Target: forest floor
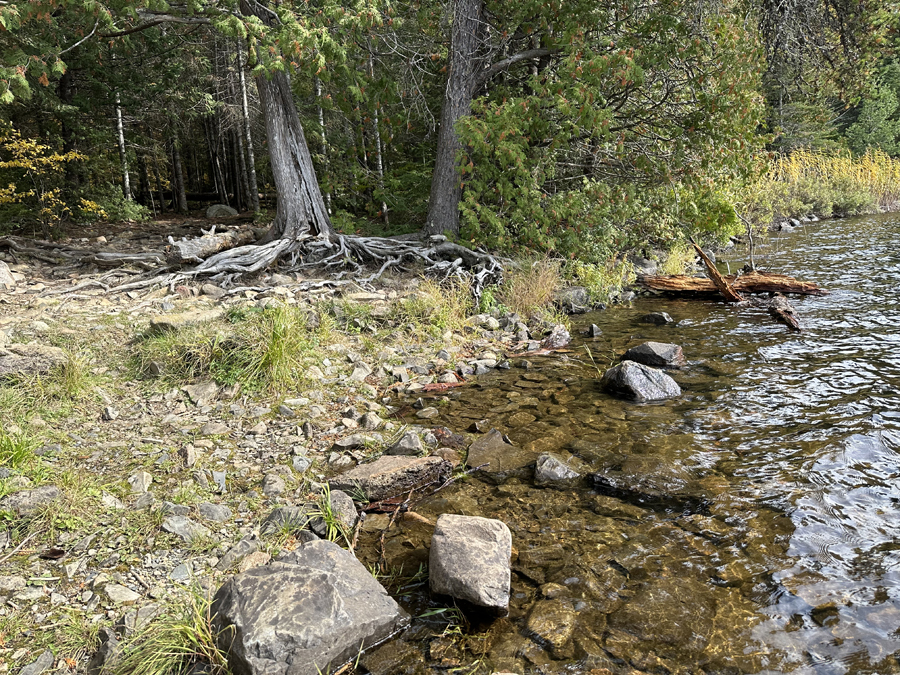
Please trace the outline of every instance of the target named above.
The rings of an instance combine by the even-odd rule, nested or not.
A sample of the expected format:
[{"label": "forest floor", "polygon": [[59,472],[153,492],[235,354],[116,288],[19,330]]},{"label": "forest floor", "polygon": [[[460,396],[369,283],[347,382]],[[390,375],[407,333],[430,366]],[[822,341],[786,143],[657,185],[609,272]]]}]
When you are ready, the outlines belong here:
[{"label": "forest floor", "polygon": [[[83,282],[101,277],[104,271],[0,253],[16,279],[13,289],[0,287],[0,347],[29,342],[63,349],[64,363],[48,374],[15,376],[0,381],[0,672],[18,672],[30,663],[37,672],[85,672],[102,627],[113,625],[126,637],[152,616],[165,613],[189,585],[215,590],[228,575],[298,544],[289,530],[263,537],[258,551],[243,561],[225,556],[244,536],[258,534],[261,521],[278,505],[300,505],[318,497],[323,478],[384,451],[407,431],[399,406],[438,381],[449,387],[490,367],[504,367],[508,353],[538,346],[513,321],[502,331],[495,317],[471,316],[462,293],[449,293],[413,274],[383,278],[374,289],[270,271],[246,282],[248,289],[236,293],[202,283],[115,293]],[[197,221],[118,224],[69,232],[69,245],[101,251],[132,252],[162,248],[165,236],[199,235]],[[425,451],[430,451],[426,416],[420,414]],[[364,433],[360,443],[335,443]],[[531,325],[531,336],[547,327]]]}]

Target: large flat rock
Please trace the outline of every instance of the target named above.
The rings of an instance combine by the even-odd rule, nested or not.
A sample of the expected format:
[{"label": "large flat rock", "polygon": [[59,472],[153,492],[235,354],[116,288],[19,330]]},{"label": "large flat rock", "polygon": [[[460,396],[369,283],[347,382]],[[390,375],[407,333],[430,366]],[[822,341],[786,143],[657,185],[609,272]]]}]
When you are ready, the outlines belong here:
[{"label": "large flat rock", "polygon": [[67,360],[65,352],[60,348],[35,344],[10,344],[4,348],[0,348],[0,378],[21,375],[36,374],[40,375],[45,374],[57,367],[64,365]]},{"label": "large flat rock", "polygon": [[44,486],[33,489],[23,490],[8,495],[0,501],[0,511],[10,511],[20,516],[29,516],[41,510],[59,498],[61,492],[56,486]]},{"label": "large flat rock", "polygon": [[341,665],[355,658],[360,650],[386,639],[406,626],[410,619],[361,563],[349,552],[330,542],[321,540],[308,543],[267,566],[253,568],[229,580],[215,595],[212,609],[218,629],[226,629],[220,635],[220,646],[229,652],[229,666],[236,675],[313,675],[337,671]]},{"label": "large flat rock", "polygon": [[362,490],[370,501],[378,501],[391,497],[405,495],[411,490],[433,482],[440,484],[450,476],[453,466],[444,459],[436,457],[383,456],[373,462],[360,465],[329,480],[329,485],[332,490],[339,490],[351,493],[355,490]]},{"label": "large flat rock", "polygon": [[472,516],[445,514],[438,517],[431,543],[429,562],[429,579],[431,592],[448,596],[488,610],[493,613],[503,615],[508,611],[511,579],[510,574],[510,561],[512,545],[511,533],[506,525],[498,520]]}]

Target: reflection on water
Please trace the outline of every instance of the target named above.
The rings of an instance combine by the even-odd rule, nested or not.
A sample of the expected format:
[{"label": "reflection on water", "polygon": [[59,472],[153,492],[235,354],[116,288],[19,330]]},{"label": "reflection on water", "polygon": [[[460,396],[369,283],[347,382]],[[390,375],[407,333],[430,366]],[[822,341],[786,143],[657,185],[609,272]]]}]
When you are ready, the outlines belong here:
[{"label": "reflection on water", "polygon": [[[900,218],[881,216],[822,223],[772,241],[768,267],[822,285],[831,295],[794,299],[804,330],[793,335],[761,310],[704,301],[641,299],[631,308],[573,318],[576,330],[597,322],[604,337],[586,341],[601,370],[632,345],[648,340],[679,343],[691,364],[674,375],[685,392],[679,400],[642,406],[615,400],[598,391],[595,368],[580,348],[570,355],[531,359],[532,368],[493,373],[447,397],[439,422],[458,432],[485,418],[526,450],[560,452],[600,479],[564,490],[538,488],[530,477],[513,477],[498,485],[473,479],[454,486],[416,508],[426,518],[449,512],[498,518],[510,525],[516,549],[511,615],[456,641],[420,629],[407,636],[426,660],[407,672],[437,672],[481,660],[483,668],[521,673],[654,672],[900,673],[900,579],[900,330],[900,311],[894,290],[900,273]],[[428,526],[412,521],[395,530],[384,544],[389,563],[411,569],[427,559]],[[637,324],[637,318],[650,310],[665,310],[677,320],[674,326]],[[403,598],[414,610],[428,604],[428,599],[414,590]]]}]

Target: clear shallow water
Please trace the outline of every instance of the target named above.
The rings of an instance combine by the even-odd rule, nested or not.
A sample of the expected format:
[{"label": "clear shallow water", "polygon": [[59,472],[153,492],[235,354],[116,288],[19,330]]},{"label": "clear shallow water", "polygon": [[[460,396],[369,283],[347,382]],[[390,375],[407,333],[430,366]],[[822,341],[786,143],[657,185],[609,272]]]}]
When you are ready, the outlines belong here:
[{"label": "clear shallow water", "polygon": [[[761,310],[710,301],[642,298],[631,308],[573,317],[574,335],[594,321],[603,329],[603,338],[576,341],[572,355],[531,358],[532,368],[493,373],[445,398],[438,421],[457,432],[484,418],[528,450],[568,453],[587,471],[605,477],[601,491],[587,482],[562,490],[536,487],[530,475],[513,476],[499,485],[472,478],[417,506],[416,512],[432,519],[444,511],[499,518],[511,526],[516,552],[510,617],[457,634],[435,637],[435,623],[419,622],[405,638],[419,657],[412,666],[393,665],[394,672],[439,672],[477,662],[484,672],[549,673],[632,672],[739,673],[900,673],[900,308],[895,291],[900,279],[900,216],[886,215],[808,225],[805,231],[774,237],[761,258],[765,267],[820,284],[830,295],[792,299],[805,330],[793,334]],[[630,346],[649,340],[681,344],[690,366],[673,374],[685,392],[681,399],[641,406],[612,399],[597,388],[597,371],[580,346],[586,342],[601,371]],[[408,519],[385,541],[386,562],[409,571],[427,559],[428,526]],[[399,593],[415,613],[431,605],[420,586]],[[657,327],[636,321],[648,311],[667,311],[677,324]],[[745,261],[735,253],[733,268]]]}]

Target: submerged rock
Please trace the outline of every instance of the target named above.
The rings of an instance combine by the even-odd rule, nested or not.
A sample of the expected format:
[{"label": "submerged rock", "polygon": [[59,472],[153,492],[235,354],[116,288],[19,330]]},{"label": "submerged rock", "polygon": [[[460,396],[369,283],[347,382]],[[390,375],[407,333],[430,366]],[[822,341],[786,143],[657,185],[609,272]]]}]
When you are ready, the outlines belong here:
[{"label": "submerged rock", "polygon": [[657,325],[664,325],[674,323],[674,319],[670,315],[665,312],[653,312],[642,316],[639,320],[641,323],[645,323]]},{"label": "submerged rock", "polygon": [[431,543],[429,562],[429,581],[431,592],[467,602],[503,616],[508,610],[510,591],[510,561],[512,541],[508,527],[499,520],[470,516],[445,514],[438,517]]},{"label": "submerged rock", "polygon": [[601,379],[602,388],[615,396],[640,402],[661,400],[681,396],[681,390],[678,384],[670,377],[661,371],[633,361],[625,361],[606,371]]},{"label": "submerged rock", "polygon": [[544,349],[558,349],[566,346],[570,340],[570,335],[567,329],[561,324],[557,324],[553,326],[549,335],[542,340],[541,344]]},{"label": "submerged rock", "polygon": [[328,541],[319,540],[307,543],[267,566],[253,568],[233,578],[220,588],[214,597],[212,609],[219,634],[220,647],[228,651],[229,664],[234,672],[244,675],[312,675],[335,671],[344,663],[356,657],[360,650],[386,639],[406,626],[410,619],[362,564],[351,553]]},{"label": "submerged rock", "polygon": [[[557,454],[549,453],[543,453],[538,458],[536,462],[535,475],[535,481],[538,485],[559,484],[568,484],[580,478],[581,474],[573,468],[570,464]],[[569,460],[575,460],[570,455]]]},{"label": "submerged rock", "polygon": [[662,343],[650,341],[629,349],[621,356],[620,361],[632,361],[653,367],[672,368],[678,368],[685,365],[686,361],[681,346],[669,343]]},{"label": "submerged rock", "polygon": [[524,477],[530,473],[529,468],[534,465],[538,453],[514,445],[508,442],[498,430],[492,428],[483,436],[477,439],[469,448],[467,460],[468,466],[472,468],[480,467],[479,471],[489,479],[500,482],[511,476]]}]

